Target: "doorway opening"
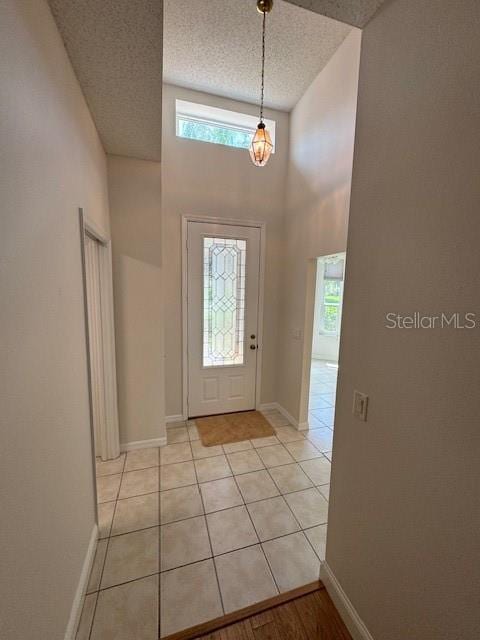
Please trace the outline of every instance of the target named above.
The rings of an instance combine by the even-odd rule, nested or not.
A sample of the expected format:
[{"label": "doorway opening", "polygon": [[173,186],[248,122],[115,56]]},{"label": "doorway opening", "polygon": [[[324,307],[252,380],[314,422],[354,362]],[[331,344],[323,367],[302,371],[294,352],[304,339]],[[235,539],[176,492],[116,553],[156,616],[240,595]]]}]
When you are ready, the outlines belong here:
[{"label": "doorway opening", "polygon": [[84,300],[87,352],[91,416],[92,442],[95,460],[104,462],[118,458],[120,453],[116,376],[114,328],[111,243],[85,217],[80,209],[80,224],[84,287]]},{"label": "doorway opening", "polygon": [[343,299],[345,262],[346,253],[339,253],[316,258],[316,275],[310,371],[310,381],[308,397],[308,422],[310,429],[323,428],[333,429],[337,380],[341,322]]}]

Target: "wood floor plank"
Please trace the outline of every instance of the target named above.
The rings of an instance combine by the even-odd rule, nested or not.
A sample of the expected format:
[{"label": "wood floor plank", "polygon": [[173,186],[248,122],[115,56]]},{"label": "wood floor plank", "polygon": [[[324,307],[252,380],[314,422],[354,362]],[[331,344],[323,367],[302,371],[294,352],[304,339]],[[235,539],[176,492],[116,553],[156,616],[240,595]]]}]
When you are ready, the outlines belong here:
[{"label": "wood floor plank", "polygon": [[253,630],[268,623],[273,621],[273,611],[276,609],[270,609],[251,617],[249,620],[251,626]]},{"label": "wood floor plank", "polygon": [[295,601],[293,601],[279,607],[275,611],[275,621],[280,632],[280,636],[282,640],[309,640],[295,605]]},{"label": "wood floor plank", "polygon": [[253,633],[254,633],[255,640],[282,640],[282,637],[276,621],[277,620],[272,619],[272,620],[263,625],[258,627],[254,629]]},{"label": "wood floor plank", "polygon": [[305,631],[308,638],[319,638],[319,629],[318,631],[319,622],[317,616],[318,605],[313,593],[308,595],[294,601],[294,605],[298,613]]},{"label": "wood floor plank", "polygon": [[255,636],[252,630],[248,620],[246,621],[242,621],[221,629],[218,636],[219,640],[255,640]]},{"label": "wood floor plank", "polygon": [[187,640],[191,638],[198,640],[352,640],[352,639],[324,587],[320,585],[315,591],[297,593],[295,597],[278,604],[274,604],[269,608],[262,610],[252,610],[248,616],[239,621],[234,621],[213,632],[198,636],[185,634],[168,640]]},{"label": "wood floor plank", "polygon": [[314,593],[295,600],[293,604],[296,608],[299,614],[307,634],[314,634],[306,636],[315,638],[317,640],[353,640],[333,604],[326,590],[323,589]]}]

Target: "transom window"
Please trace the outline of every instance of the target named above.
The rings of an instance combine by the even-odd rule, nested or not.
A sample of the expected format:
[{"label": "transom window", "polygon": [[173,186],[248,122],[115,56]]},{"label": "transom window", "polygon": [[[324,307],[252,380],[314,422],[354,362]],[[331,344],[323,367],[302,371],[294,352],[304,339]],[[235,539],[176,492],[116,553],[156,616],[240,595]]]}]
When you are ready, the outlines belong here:
[{"label": "transom window", "polygon": [[[200,104],[176,99],[176,133],[178,137],[228,146],[236,148],[247,149],[250,145],[252,137],[255,132],[258,122],[258,117]],[[275,121],[265,119],[265,123],[270,132],[273,144],[275,149]]]}]

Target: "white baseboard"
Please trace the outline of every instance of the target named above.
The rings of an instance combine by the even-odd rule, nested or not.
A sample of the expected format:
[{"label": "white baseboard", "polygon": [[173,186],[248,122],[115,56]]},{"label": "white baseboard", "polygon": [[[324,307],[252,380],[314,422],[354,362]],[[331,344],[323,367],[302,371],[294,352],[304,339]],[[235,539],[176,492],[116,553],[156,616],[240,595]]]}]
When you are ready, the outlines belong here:
[{"label": "white baseboard", "polygon": [[300,425],[298,421],[281,405],[277,403],[277,407],[279,411],[295,428],[300,429]]},{"label": "white baseboard", "polygon": [[126,452],[138,449],[163,446],[167,444],[167,440],[166,436],[152,439],[138,441],[134,441],[126,443],[121,444],[120,447],[121,452]]},{"label": "white baseboard", "polygon": [[301,430],[305,430],[309,428],[308,423],[300,423],[296,420],[291,415],[283,406],[276,402],[266,403],[260,405],[259,410],[261,411],[274,409],[280,412],[296,429]]},{"label": "white baseboard", "polygon": [[98,531],[97,523],[93,528],[76,590],[71,609],[70,615],[65,634],[64,640],[75,640],[75,638],[82,610],[85,595],[91,570],[94,560],[97,545]]},{"label": "white baseboard", "polygon": [[326,562],[321,564],[320,577],[327,591],[335,605],[344,623],[352,636],[353,640],[373,640],[372,636],[330,568]]},{"label": "white baseboard", "polygon": [[180,414],[176,414],[178,415],[174,415],[166,416],[165,420],[168,428],[168,424],[172,423],[181,422],[185,422],[186,418],[182,415]]},{"label": "white baseboard", "polygon": [[259,405],[258,410],[261,411],[275,410],[279,410],[279,406],[277,402],[272,402],[270,403],[264,403]]}]

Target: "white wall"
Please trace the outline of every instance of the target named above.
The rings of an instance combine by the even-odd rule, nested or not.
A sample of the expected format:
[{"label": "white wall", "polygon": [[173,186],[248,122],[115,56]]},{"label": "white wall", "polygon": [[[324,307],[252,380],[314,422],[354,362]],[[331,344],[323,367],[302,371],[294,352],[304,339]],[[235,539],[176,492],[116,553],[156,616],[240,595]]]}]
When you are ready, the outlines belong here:
[{"label": "white wall", "polygon": [[5,640],[34,638],[56,640],[63,638],[95,518],[89,409],[78,208],[83,207],[88,217],[108,236],[109,232],[105,157],[94,126],[47,5],[43,0],[3,0],[0,4],[0,306],[0,458],[1,513],[0,542],[2,553],[0,580],[0,637]]},{"label": "white wall", "polygon": [[[396,0],[386,3],[363,33],[356,135],[333,457],[333,470],[326,560],[375,640],[470,640],[479,636],[480,517],[479,498],[480,474],[480,330],[396,330],[384,328],[386,312],[410,313],[416,310],[426,314],[475,312],[480,320],[479,284],[480,262],[480,76],[477,69],[480,56],[480,6],[476,0],[452,3],[441,0]],[[351,414],[353,389],[369,394],[368,423],[357,422]]]},{"label": "white wall", "polygon": [[306,317],[306,313],[313,314],[313,290],[309,292],[308,283],[314,283],[313,273],[316,267],[315,257],[345,251],[348,221],[357,92],[358,69],[361,35],[359,30],[353,29],[325,67],[310,86],[293,110],[290,119],[290,153],[289,157],[285,224],[283,232],[284,241],[282,269],[283,282],[278,345],[277,380],[277,401],[296,419],[305,420],[306,402],[302,402],[302,387],[308,382],[304,368],[305,353],[310,351],[311,334],[303,330],[313,319]]},{"label": "white wall", "polygon": [[284,205],[284,189],[288,148],[288,117],[286,113],[265,110],[265,117],[276,119],[276,152],[264,168],[254,167],[246,150],[178,138],[175,134],[175,97],[254,115],[258,113],[258,107],[164,84],[163,115],[163,135],[162,156],[164,160],[162,183],[163,244],[165,270],[166,348],[166,397],[167,415],[179,415],[182,411],[182,393],[181,294],[181,217],[187,214],[267,221],[266,272],[262,385],[262,403],[276,400],[275,382],[280,266],[283,256],[281,245],[282,221]]},{"label": "white wall", "polygon": [[108,174],[112,235],[115,321],[120,440],[121,444],[165,437],[163,290],[161,255],[161,163],[108,155]]}]

